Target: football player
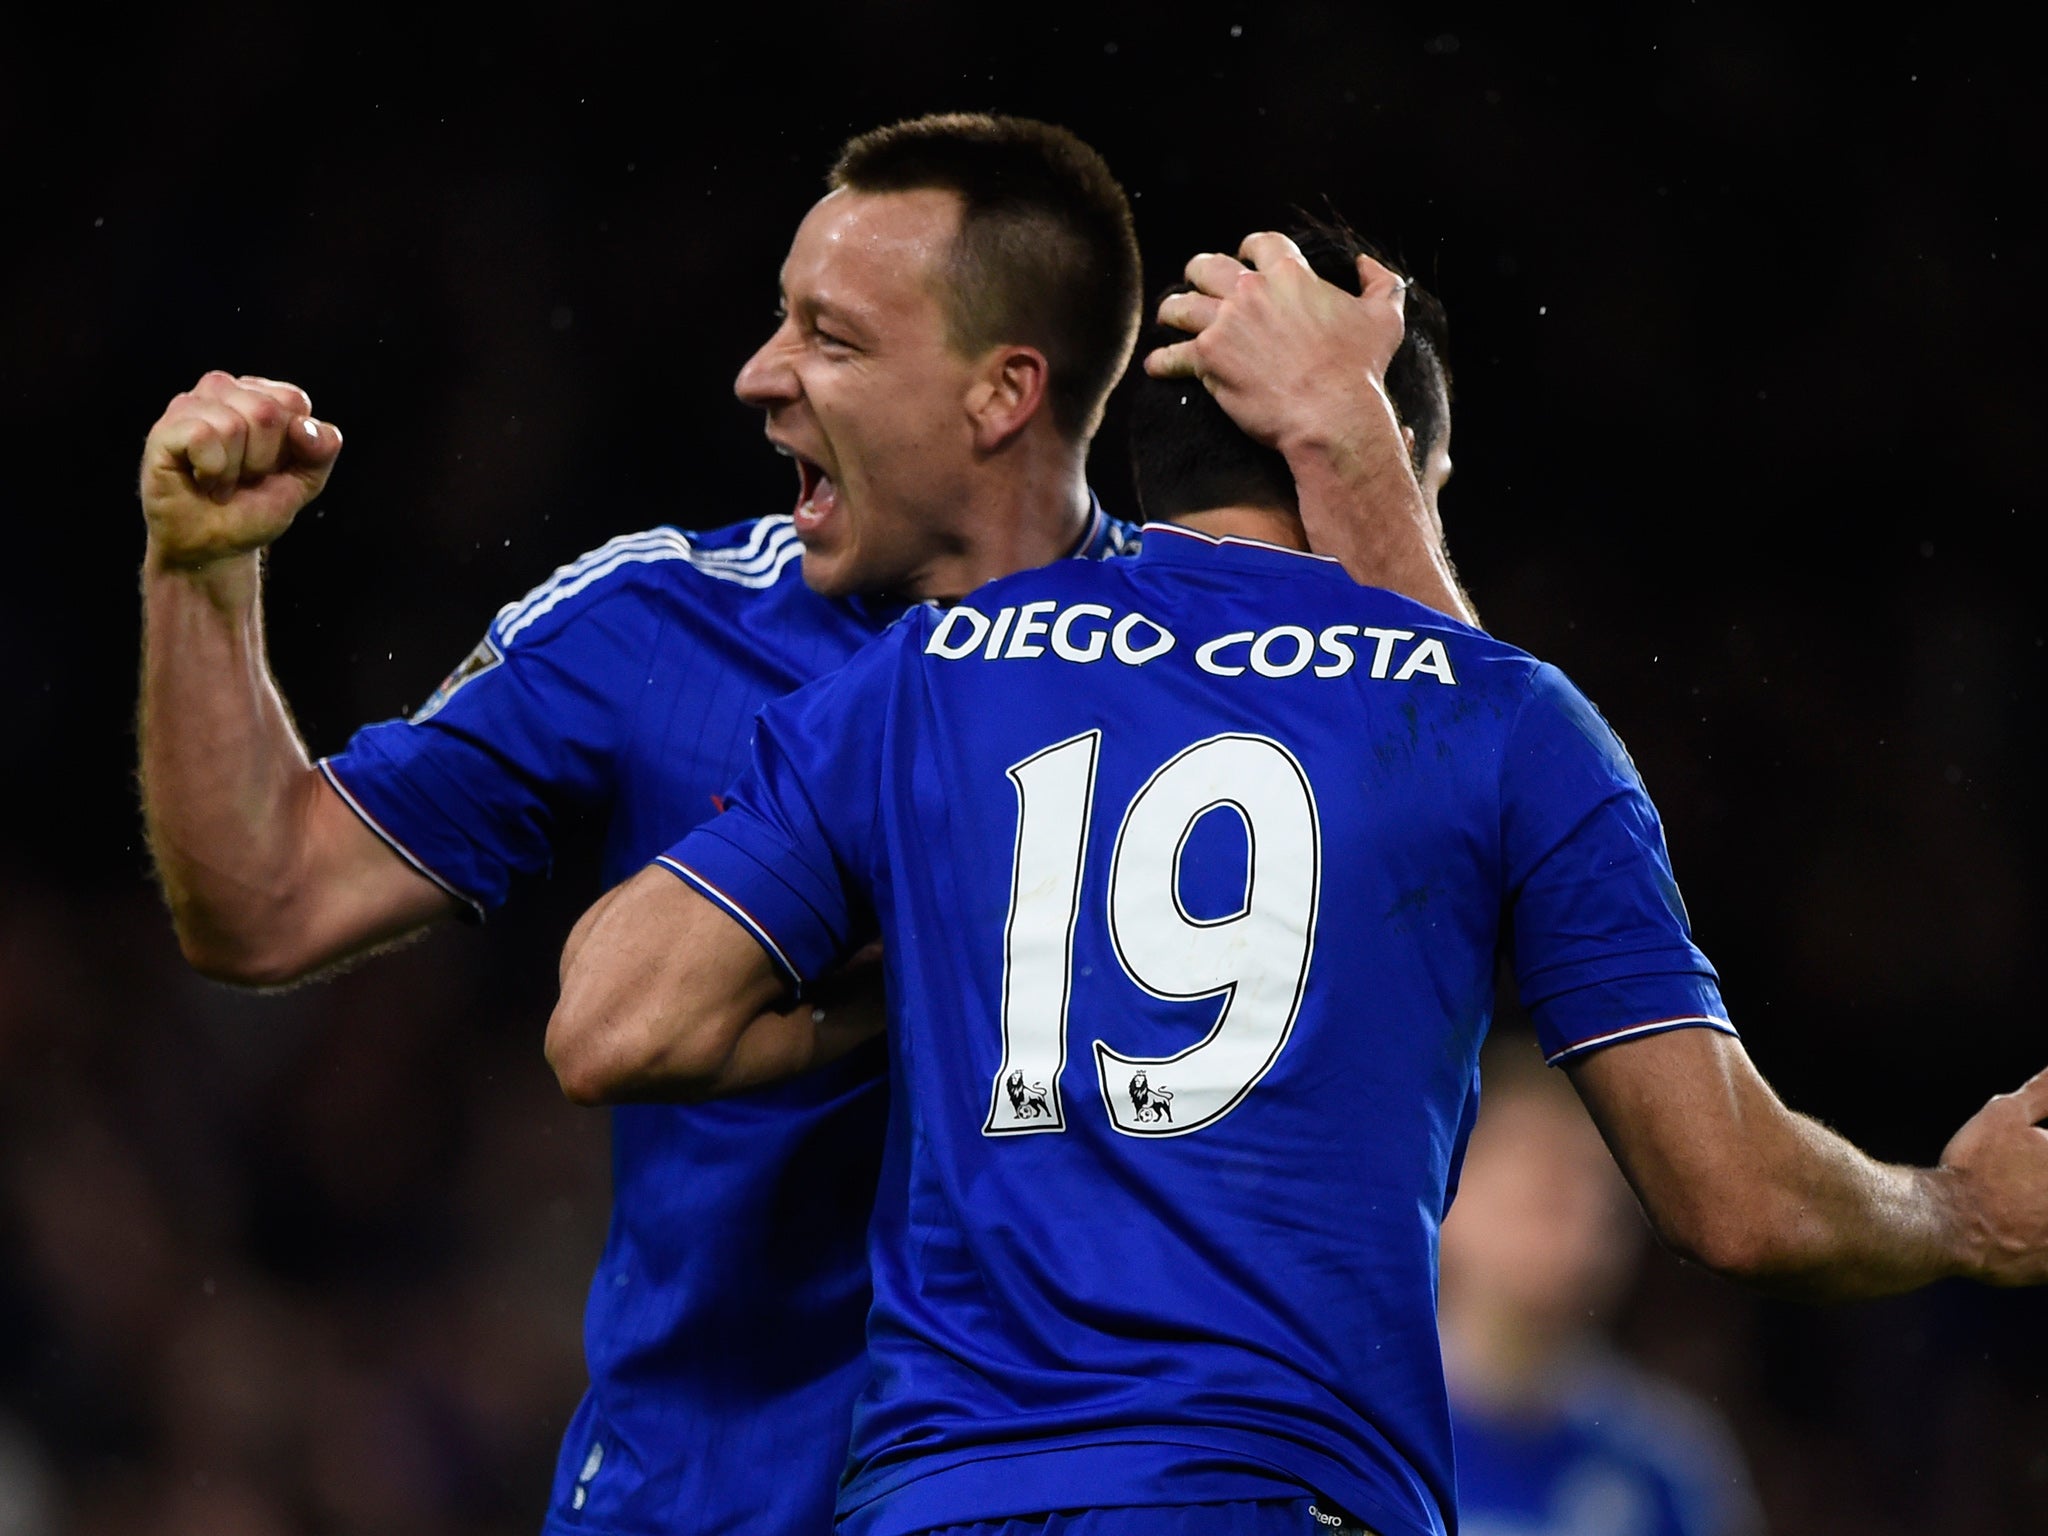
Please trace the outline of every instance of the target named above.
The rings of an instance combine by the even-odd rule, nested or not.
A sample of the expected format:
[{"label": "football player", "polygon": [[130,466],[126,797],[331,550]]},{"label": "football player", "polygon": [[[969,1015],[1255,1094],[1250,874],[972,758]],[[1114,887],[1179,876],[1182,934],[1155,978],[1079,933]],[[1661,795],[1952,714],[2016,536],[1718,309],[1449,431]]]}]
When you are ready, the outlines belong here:
[{"label": "football player", "polygon": [[[720,1089],[814,1059],[820,1040],[799,1015],[757,1016],[879,936],[885,957],[895,1101],[873,1244],[872,1378],[860,1402],[839,1522],[849,1536],[1112,1536],[1366,1528],[1386,1536],[1437,1536],[1456,1527],[1449,1420],[1435,1324],[1437,1235],[1476,1104],[1476,1067],[1503,943],[1550,1060],[1566,1066],[1666,1240],[1718,1271],[1826,1294],[1878,1294],[1958,1273],[2009,1284],[2048,1277],[2048,1072],[1969,1121],[1934,1170],[1884,1167],[1780,1103],[1750,1065],[1685,918],[1655,812],[1620,741],[1556,668],[1308,552],[1287,462],[1246,438],[1184,374],[1193,368],[1249,421],[1286,390],[1244,388],[1233,367],[1345,305],[1281,236],[1254,237],[1235,260],[1200,257],[1160,317],[1198,336],[1162,346],[1132,405],[1133,466],[1148,524],[1134,560],[1055,566],[1002,579],[947,610],[917,609],[839,673],[766,708],[733,802],[585,916],[566,950],[549,1054],[573,1096]],[[1398,427],[1363,392],[1354,397],[1384,450]],[[1386,313],[1380,366],[1401,329]]]},{"label": "football player", "polygon": [[[948,116],[899,123],[849,141],[781,270],[783,316],[735,384],[797,469],[796,509],[698,534],[662,526],[606,543],[501,611],[475,649],[411,718],[373,725],[317,763],[306,752],[264,656],[263,554],[327,481],[342,439],[292,384],[213,373],[173,403],[149,434],[140,479],[147,530],[141,772],[151,844],[186,955],[210,976],[264,986],[310,975],[452,915],[482,916],[505,900],[515,876],[546,870],[568,817],[598,819],[607,884],[631,873],[708,815],[740,769],[757,708],[846,660],[918,600],[951,597],[1027,564],[1118,552],[1130,530],[1104,514],[1083,481],[1087,447],[1139,323],[1140,271],[1127,200],[1099,156],[1067,131],[1022,119]],[[613,1225],[591,1289],[585,1336],[591,1385],[563,1441],[548,1528],[646,1536],[677,1529],[812,1532],[828,1520],[855,1391],[865,1376],[866,1229],[885,1114],[880,1052],[872,1047],[807,1078],[712,1106],[632,1105],[614,1114]],[[1399,481],[1380,578],[1452,604],[1412,495]],[[1369,465],[1327,440],[1288,444],[1332,506]],[[677,521],[719,523],[727,510],[682,500]]]}]

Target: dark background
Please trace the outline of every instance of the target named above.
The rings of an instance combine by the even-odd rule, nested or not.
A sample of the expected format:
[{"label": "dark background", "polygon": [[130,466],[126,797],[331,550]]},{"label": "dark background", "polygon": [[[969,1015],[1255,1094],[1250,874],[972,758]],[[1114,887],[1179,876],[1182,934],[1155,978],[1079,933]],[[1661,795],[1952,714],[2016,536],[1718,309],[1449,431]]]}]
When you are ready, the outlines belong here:
[{"label": "dark background", "polygon": [[[1926,1162],[1977,1104],[2048,1061],[2032,962],[2041,914],[2043,618],[2035,589],[2044,126],[2031,54],[1997,26],[1951,7],[1892,28],[1709,3],[1485,19],[1456,8],[1299,4],[1000,10],[906,3],[680,13],[506,5],[485,18],[192,7],[143,23],[60,9],[0,58],[0,124],[8,147],[6,603],[0,854],[0,1532],[524,1531],[536,1527],[555,1439],[580,1383],[576,1314],[605,1218],[602,1123],[558,1102],[538,1053],[560,935],[593,889],[581,855],[482,931],[451,932],[333,985],[251,1000],[188,977],[150,890],[131,784],[138,448],[164,401],[211,366],[294,379],[349,436],[332,488],[276,550],[269,598],[274,663],[315,752],[422,699],[504,603],[604,537],[663,521],[702,527],[787,508],[794,488],[728,385],[770,325],[777,263],[844,135],[917,111],[987,107],[1062,120],[1100,148],[1134,195],[1150,282],[1324,197],[1402,255],[1451,312],[1458,475],[1444,502],[1455,554],[1489,628],[1567,668],[1624,734],[1664,812],[1679,878],[1752,1052],[1786,1097],[1886,1157]],[[1837,1311],[1762,1302],[1660,1261],[1617,1322],[1636,1353],[1714,1398],[1733,1420],[1781,1532],[2048,1531],[2048,1298],[1959,1287]],[[1113,509],[1131,512],[1113,412],[1094,475]]]}]

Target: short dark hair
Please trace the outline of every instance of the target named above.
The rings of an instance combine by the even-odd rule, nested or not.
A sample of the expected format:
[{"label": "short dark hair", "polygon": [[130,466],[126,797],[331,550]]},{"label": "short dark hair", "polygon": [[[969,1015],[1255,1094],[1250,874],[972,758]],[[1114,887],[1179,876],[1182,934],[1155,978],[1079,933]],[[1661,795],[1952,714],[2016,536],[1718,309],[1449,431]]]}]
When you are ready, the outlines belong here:
[{"label": "short dark hair", "polygon": [[[1231,504],[1299,510],[1293,479],[1282,455],[1246,437],[1197,379],[1152,379],[1137,365],[1131,371],[1130,448],[1133,480],[1143,516],[1157,521]],[[1405,335],[1388,368],[1385,384],[1399,420],[1415,433],[1411,461],[1419,478],[1448,425],[1450,398],[1446,315],[1436,298],[1411,280],[1405,299]],[[1357,257],[1368,254],[1400,274],[1399,268],[1340,220],[1304,217],[1287,231],[1317,275],[1353,293],[1360,291]],[[1147,327],[1141,352],[1186,339],[1186,333],[1154,322]],[[1182,282],[1166,289],[1160,297],[1190,289]]]},{"label": "short dark hair", "polygon": [[832,189],[874,193],[936,189],[956,193],[963,202],[962,222],[947,263],[943,301],[951,344],[967,354],[1006,342],[1034,346],[1047,357],[1053,422],[1069,439],[1086,440],[1099,424],[1104,401],[1128,362],[1138,327],[1142,277],[1129,200],[1100,155],[1066,128],[1025,118],[979,114],[938,114],[902,121],[859,135],[846,143],[826,180]]}]

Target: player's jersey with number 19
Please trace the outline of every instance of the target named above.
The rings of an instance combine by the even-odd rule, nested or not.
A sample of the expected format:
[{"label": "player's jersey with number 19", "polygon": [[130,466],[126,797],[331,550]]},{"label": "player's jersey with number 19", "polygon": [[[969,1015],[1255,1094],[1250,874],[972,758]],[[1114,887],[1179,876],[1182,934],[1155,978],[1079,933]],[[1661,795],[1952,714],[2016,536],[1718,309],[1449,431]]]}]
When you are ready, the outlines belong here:
[{"label": "player's jersey with number 19", "polygon": [[1434,1316],[1437,1232],[1476,1105],[1476,1064],[1504,939],[1547,1050],[1558,1058],[1638,1033],[1691,1025],[1727,1029],[1712,969],[1691,942],[1653,808],[1618,741],[1556,669],[1306,555],[1149,524],[1136,560],[1052,567],[992,584],[948,612],[916,611],[839,674],[763,712],[750,773],[726,814],[703,825],[662,861],[745,923],[792,977],[815,978],[877,930],[884,940],[897,1090],[873,1243],[872,1381],[857,1412],[841,1532],[883,1536],[1051,1510],[1319,1495],[1386,1536],[1435,1536],[1454,1526],[1450,1434]]},{"label": "player's jersey with number 19", "polygon": [[[613,1219],[585,1314],[590,1387],[563,1442],[547,1529],[617,1536],[744,1531],[809,1536],[826,1527],[845,1452],[851,1403],[866,1374],[861,1332],[869,1295],[864,1243],[887,1109],[879,1045],[820,1073],[765,1091],[702,1106],[625,1106],[613,1112]],[[484,640],[410,720],[371,725],[322,766],[334,788],[407,860],[478,914],[503,902],[514,877],[546,872],[566,823],[587,817],[602,834],[605,884],[629,874],[707,816],[742,769],[759,707],[840,665],[902,613],[902,603],[823,600],[802,583],[795,529],[786,515],[696,534],[663,527],[611,541],[499,613]],[[1120,553],[1132,530],[1094,510],[1079,555]]]}]

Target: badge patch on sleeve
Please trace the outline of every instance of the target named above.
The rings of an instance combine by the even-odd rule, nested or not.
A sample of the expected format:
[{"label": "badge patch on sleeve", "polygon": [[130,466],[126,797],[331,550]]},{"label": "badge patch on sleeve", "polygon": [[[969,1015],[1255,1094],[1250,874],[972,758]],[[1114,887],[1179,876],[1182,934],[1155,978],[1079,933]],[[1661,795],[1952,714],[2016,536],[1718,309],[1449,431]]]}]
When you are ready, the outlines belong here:
[{"label": "badge patch on sleeve", "polygon": [[462,687],[500,664],[504,656],[487,635],[443,680],[422,705],[408,717],[411,724],[423,723],[441,710]]}]

